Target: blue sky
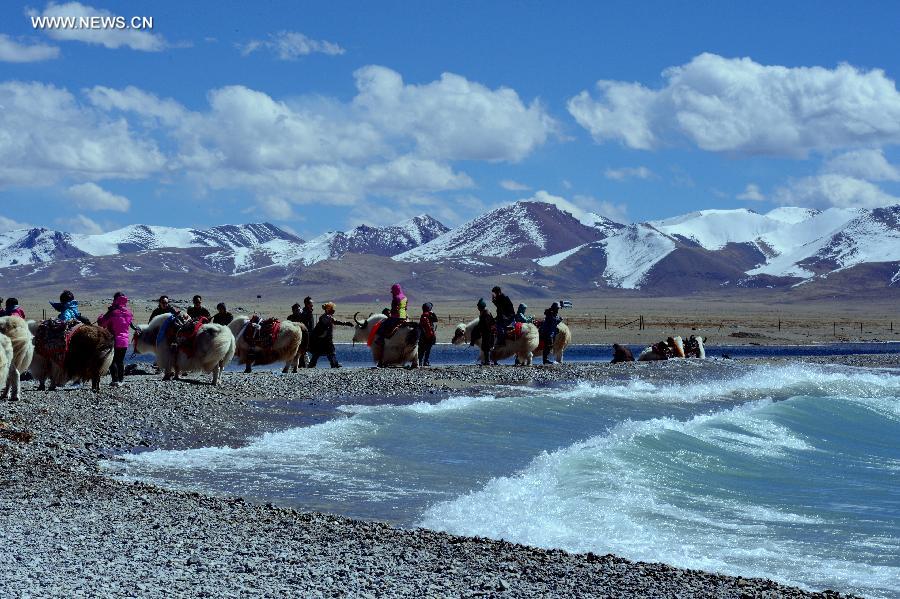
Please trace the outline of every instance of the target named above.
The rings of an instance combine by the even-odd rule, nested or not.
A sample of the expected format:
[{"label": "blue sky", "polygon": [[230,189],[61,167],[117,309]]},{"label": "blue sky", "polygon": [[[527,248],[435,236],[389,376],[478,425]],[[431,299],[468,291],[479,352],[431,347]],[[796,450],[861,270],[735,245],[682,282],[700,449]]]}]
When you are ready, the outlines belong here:
[{"label": "blue sky", "polygon": [[[308,236],[361,223],[385,224],[426,212],[453,226],[503,202],[532,197],[564,200],[622,221],[659,219],[698,209],[744,207],[764,212],[780,205],[869,207],[900,202],[900,97],[895,84],[900,69],[899,6],[896,2],[694,2],[653,2],[261,3],[260,7],[217,2],[98,2],[1,5],[0,18],[0,230],[29,225],[92,233],[134,223],[192,226],[268,220]],[[34,30],[31,16],[153,16],[153,31]]]}]

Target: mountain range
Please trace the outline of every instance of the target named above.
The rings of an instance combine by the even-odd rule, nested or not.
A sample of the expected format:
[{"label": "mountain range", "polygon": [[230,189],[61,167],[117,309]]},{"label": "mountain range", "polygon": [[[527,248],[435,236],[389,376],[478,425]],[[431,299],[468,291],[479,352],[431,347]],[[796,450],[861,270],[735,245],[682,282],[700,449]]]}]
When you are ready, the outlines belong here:
[{"label": "mountain range", "polygon": [[822,295],[900,292],[900,205],[873,209],[833,208],[821,211],[783,206],[763,214],[746,209],[698,211],[663,220],[626,224],[555,203],[529,200],[501,206],[452,229],[426,214],[387,227],[360,226],[348,231],[332,231],[307,241],[270,223],[219,226],[203,229],[135,225],[97,235],[73,234],[40,228],[0,232],[0,285],[23,295],[29,291],[50,293],[64,286],[99,292],[122,287],[152,294],[227,289],[236,294],[255,289],[295,296],[297,287],[338,298],[384,297],[384,289],[395,281],[450,297],[472,297],[496,281],[528,295],[589,294],[619,290],[641,294],[680,295],[759,288]]}]

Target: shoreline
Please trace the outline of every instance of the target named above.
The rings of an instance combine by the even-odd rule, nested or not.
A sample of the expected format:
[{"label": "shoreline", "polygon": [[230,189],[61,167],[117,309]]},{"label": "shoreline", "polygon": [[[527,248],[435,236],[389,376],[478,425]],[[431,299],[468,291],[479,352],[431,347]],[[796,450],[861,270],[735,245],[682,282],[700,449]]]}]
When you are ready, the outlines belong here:
[{"label": "shoreline", "polygon": [[[155,376],[128,377],[125,388],[103,390],[96,397],[86,389],[67,389],[39,395],[27,384],[22,401],[0,403],[0,520],[8,541],[0,551],[0,575],[13,595],[70,596],[80,589],[88,594],[159,596],[173,592],[218,596],[303,594],[310,595],[508,595],[711,596],[761,595],[810,596],[814,594],[762,579],[747,579],[590,554],[574,554],[420,529],[406,530],[385,524],[253,503],[235,497],[209,496],[120,480],[100,467],[99,461],[133,450],[241,444],[258,434],[297,424],[296,415],[302,412],[310,424],[330,418],[338,405],[349,403],[401,403],[439,400],[459,391],[489,392],[522,385],[539,386],[637,377],[665,377],[685,361],[630,366],[589,363],[534,368],[451,366],[412,371],[359,369],[310,371],[287,376],[268,372],[226,375],[220,388],[188,383],[164,383]],[[900,354],[736,360],[740,364],[785,364],[803,362],[900,369]],[[731,361],[712,360],[701,364],[710,369],[730,368]]]}]

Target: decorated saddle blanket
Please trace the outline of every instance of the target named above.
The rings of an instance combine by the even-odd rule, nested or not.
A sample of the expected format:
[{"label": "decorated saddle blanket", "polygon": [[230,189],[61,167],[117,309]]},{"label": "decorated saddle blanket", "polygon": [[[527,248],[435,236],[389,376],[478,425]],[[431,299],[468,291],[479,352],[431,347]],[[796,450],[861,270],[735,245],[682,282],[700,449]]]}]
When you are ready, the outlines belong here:
[{"label": "decorated saddle blanket", "polygon": [[383,320],[375,323],[372,327],[369,333],[367,340],[367,346],[371,347],[375,340],[379,330],[384,321]]},{"label": "decorated saddle blanket", "polygon": [[269,350],[275,345],[281,326],[281,321],[276,318],[269,318],[261,321],[259,316],[254,315],[244,329],[243,337],[246,342],[257,350]]},{"label": "decorated saddle blanket", "polygon": [[516,322],[506,328],[505,331],[507,339],[514,340],[520,339],[524,335],[523,326],[524,323],[520,322]]},{"label": "decorated saddle blanket", "polygon": [[82,324],[77,320],[73,319],[67,320],[49,319],[41,323],[38,327],[33,340],[36,350],[40,355],[61,367],[64,363],[70,340],[73,333]]},{"label": "decorated saddle blanket", "polygon": [[[178,327],[174,337],[174,341],[178,349],[190,357],[193,356],[196,350],[196,339],[199,331],[202,326],[209,323],[209,319],[205,317],[198,318],[189,320]],[[176,327],[169,327],[174,330]]]}]

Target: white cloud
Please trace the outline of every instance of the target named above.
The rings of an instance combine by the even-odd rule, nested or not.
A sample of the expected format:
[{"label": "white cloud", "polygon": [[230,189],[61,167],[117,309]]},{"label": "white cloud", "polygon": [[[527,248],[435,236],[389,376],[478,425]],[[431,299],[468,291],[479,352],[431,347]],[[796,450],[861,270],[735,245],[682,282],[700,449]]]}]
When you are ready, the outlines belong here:
[{"label": "white cloud", "polygon": [[68,177],[79,179],[126,178],[139,178],[162,169],[165,160],[153,140],[136,136],[124,118],[115,118],[79,103],[71,93],[48,84],[11,81],[0,83],[0,161],[0,187],[10,185],[41,186],[51,184]]},{"label": "white cloud", "polygon": [[99,234],[105,232],[99,224],[82,214],[78,214],[72,217],[56,219],[56,223],[65,230],[72,233],[89,234]]},{"label": "white cloud", "polygon": [[5,232],[13,230],[31,228],[31,225],[19,222],[4,216],[0,214],[0,232]]},{"label": "white cloud", "polygon": [[781,205],[799,206],[821,209],[832,207],[847,208],[872,208],[896,204],[900,203],[900,198],[888,194],[870,182],[848,176],[835,174],[822,174],[793,180],[788,185],[778,188],[774,194],[774,200]]},{"label": "white cloud", "polygon": [[24,63],[48,60],[58,58],[60,48],[43,44],[20,44],[6,34],[0,34],[0,62]]},{"label": "white cloud", "polygon": [[126,197],[114,194],[91,182],[69,186],[67,195],[74,203],[76,207],[86,210],[96,211],[99,210],[107,210],[123,212],[127,212],[130,208],[130,202]]},{"label": "white cloud", "polygon": [[[114,28],[50,27],[39,29],[52,38],[61,41],[78,41],[91,44],[101,45],[107,48],[113,49],[125,47],[141,51],[162,51],[167,45],[162,36],[156,35],[147,30],[128,28],[122,29]],[[118,16],[106,10],[96,8],[76,2],[57,4],[50,2],[41,13],[31,9],[27,13],[33,18],[41,16],[46,17],[113,17]]]},{"label": "white cloud", "polygon": [[900,142],[900,96],[893,81],[881,70],[863,71],[846,64],[830,69],[818,67],[794,68],[761,65],[748,58],[730,59],[708,53],[697,56],[688,64],[664,70],[665,86],[655,91],[637,83],[602,81],[597,83],[598,100],[585,91],[570,99],[568,105],[569,112],[599,143],[618,139],[631,148],[648,150],[685,140],[705,150],[741,154],[803,157],[811,151],[825,151],[861,145],[876,145]]},{"label": "white cloud", "polygon": [[511,191],[526,191],[531,189],[528,185],[509,179],[504,180],[500,181],[499,185],[504,189]]},{"label": "white cloud", "polygon": [[759,189],[758,185],[750,183],[746,186],[745,191],[737,195],[737,199],[749,201],[763,201],[766,199]]},{"label": "white cloud", "polygon": [[896,166],[889,163],[880,149],[865,149],[848,152],[831,158],[824,166],[823,172],[845,175],[871,181],[900,181],[900,169]]},{"label": "white cloud", "polygon": [[133,86],[129,86],[122,90],[118,90],[102,86],[96,86],[93,88],[85,90],[85,94],[90,102],[95,106],[105,111],[116,110],[130,112],[157,119],[166,124],[176,124],[181,119],[186,117],[187,112],[182,105],[171,99],[161,99],[154,95]]},{"label": "white cloud", "polygon": [[315,53],[320,53],[328,55],[340,55],[345,53],[344,48],[337,44],[331,42],[312,39],[299,32],[282,31],[270,35],[268,40],[252,40],[240,46],[241,54],[245,56],[261,49],[266,49],[273,52],[280,60],[294,60],[301,56],[305,56]]},{"label": "white cloud", "polygon": [[648,168],[643,166],[637,167],[625,167],[617,169],[609,168],[605,170],[604,174],[607,179],[621,181],[632,178],[643,179],[648,179],[655,176],[653,172]]},{"label": "white cloud", "polygon": [[584,224],[593,224],[597,220],[593,215],[599,215],[619,222],[626,221],[627,206],[623,204],[616,204],[606,201],[601,201],[591,196],[585,195],[576,195],[571,201],[565,198],[551,194],[543,190],[539,190],[533,196],[520,200],[525,201],[543,202],[552,204],[561,210],[568,212]]},{"label": "white cloud", "polygon": [[[247,191],[272,218],[288,218],[290,206],[315,202],[354,206],[371,196],[391,198],[428,197],[432,194],[469,188],[475,185],[469,175],[455,168],[454,160],[515,161],[523,158],[547,139],[557,126],[537,102],[525,105],[512,89],[492,90],[457,75],[444,74],[440,80],[422,85],[405,85],[398,74],[379,66],[357,71],[358,95],[349,102],[315,95],[281,99],[241,85],[209,90],[207,107],[193,111],[177,101],[131,86],[120,89],[98,86],[84,90],[78,98],[67,90],[39,83],[0,82],[0,185],[51,185],[64,181],[68,186],[111,179],[156,177],[170,181],[180,178],[203,194],[212,190]],[[107,199],[107,206],[124,205]]]},{"label": "white cloud", "polygon": [[358,94],[353,101],[354,107],[361,111],[364,119],[388,134],[414,140],[417,153],[433,159],[457,160],[520,161],[544,142],[558,127],[537,100],[526,106],[514,90],[507,88],[493,90],[456,74],[444,73],[439,80],[421,85],[405,84],[399,73],[382,66],[367,66],[355,71]]},{"label": "white cloud", "polygon": [[583,206],[589,211],[619,223],[629,223],[628,210],[628,206],[624,203],[616,203],[604,200],[599,200],[591,196],[583,195],[576,195],[573,199],[578,205]]},{"label": "white cloud", "polygon": [[432,161],[408,156],[403,156],[389,162],[370,165],[366,169],[364,183],[366,187],[374,192],[380,192],[413,191],[421,189],[426,189],[432,191],[440,191],[470,187],[475,184],[467,175],[453,172],[449,166]]}]

